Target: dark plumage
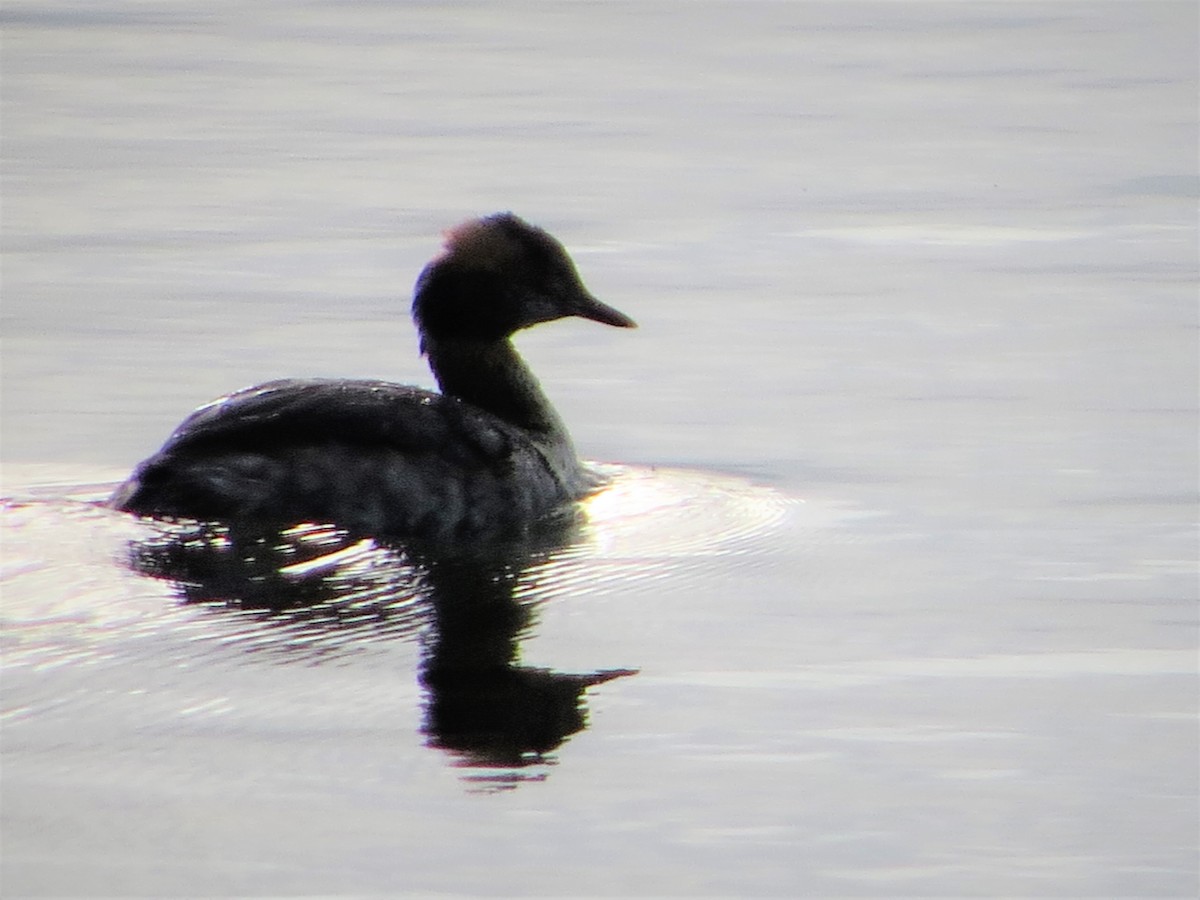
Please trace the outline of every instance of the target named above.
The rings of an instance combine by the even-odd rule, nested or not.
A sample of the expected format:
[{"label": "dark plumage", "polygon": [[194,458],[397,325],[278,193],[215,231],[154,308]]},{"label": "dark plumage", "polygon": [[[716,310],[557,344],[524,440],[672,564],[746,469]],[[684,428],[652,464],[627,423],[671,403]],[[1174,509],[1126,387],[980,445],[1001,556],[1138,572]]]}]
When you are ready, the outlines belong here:
[{"label": "dark plumage", "polygon": [[113,507],[148,516],[214,521],[245,528],[321,521],[377,536],[453,541],[521,532],[583,496],[592,486],[562,423],[508,338],[520,328],[566,316],[579,316],[615,326],[632,327],[633,321],[589,295],[564,249],[552,236],[510,214],[499,214],[462,225],[448,233],[445,252],[426,266],[416,285],[412,313],[441,394],[384,382],[359,380],[281,380],[240,391],[200,408],[183,422],[154,456],[142,463],[110,499]]}]

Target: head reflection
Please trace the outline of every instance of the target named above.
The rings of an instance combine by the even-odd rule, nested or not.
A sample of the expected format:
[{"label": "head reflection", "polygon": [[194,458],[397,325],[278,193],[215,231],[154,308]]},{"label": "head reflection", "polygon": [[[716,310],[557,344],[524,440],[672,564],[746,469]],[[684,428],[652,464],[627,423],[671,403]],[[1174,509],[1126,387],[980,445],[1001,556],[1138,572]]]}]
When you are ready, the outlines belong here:
[{"label": "head reflection", "polygon": [[519,601],[514,593],[525,570],[581,539],[576,522],[561,523],[522,540],[452,552],[412,546],[388,546],[325,526],[306,525],[270,534],[240,532],[212,525],[155,525],[155,534],[131,546],[131,563],[138,572],[171,580],[186,602],[227,607],[271,632],[269,642],[257,641],[254,648],[289,658],[302,653],[305,661],[343,652],[360,642],[419,637],[423,648],[418,677],[425,690],[424,731],[427,745],[452,753],[456,765],[490,770],[467,779],[486,788],[500,789],[545,776],[525,775],[519,770],[549,761],[546,755],[588,724],[582,698],[587,688],[636,671],[627,668],[568,674],[519,664],[520,641],[533,627],[537,604],[551,598],[545,591]]}]

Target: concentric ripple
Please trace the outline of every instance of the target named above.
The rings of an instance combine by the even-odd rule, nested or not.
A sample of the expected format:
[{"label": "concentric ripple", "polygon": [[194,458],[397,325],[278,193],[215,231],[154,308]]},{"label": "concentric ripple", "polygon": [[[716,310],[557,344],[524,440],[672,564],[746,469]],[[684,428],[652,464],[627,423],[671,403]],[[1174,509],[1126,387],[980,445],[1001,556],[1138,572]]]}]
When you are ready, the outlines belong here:
[{"label": "concentric ripple", "polygon": [[[141,521],[98,505],[112,485],[96,478],[64,479],[63,474],[37,470],[32,484],[4,491],[0,536],[5,544],[2,570],[5,665],[57,666],[108,659],[144,647],[147,652],[194,656],[219,648],[255,653],[313,656],[350,652],[385,640],[419,639],[429,624],[428,584],[403,549],[352,538],[329,526],[305,525],[284,533],[274,546],[262,546],[245,577],[244,591],[221,596],[185,573],[199,558],[201,571],[226,549],[219,531],[173,534],[169,527]],[[523,604],[578,600],[630,579],[676,579],[701,560],[732,554],[754,554],[801,504],[773,490],[736,477],[695,470],[598,465],[609,485],[583,503],[582,525],[570,542],[512,560],[510,597]],[[166,546],[168,564],[183,563],[184,575],[146,563],[145,557]]]}]

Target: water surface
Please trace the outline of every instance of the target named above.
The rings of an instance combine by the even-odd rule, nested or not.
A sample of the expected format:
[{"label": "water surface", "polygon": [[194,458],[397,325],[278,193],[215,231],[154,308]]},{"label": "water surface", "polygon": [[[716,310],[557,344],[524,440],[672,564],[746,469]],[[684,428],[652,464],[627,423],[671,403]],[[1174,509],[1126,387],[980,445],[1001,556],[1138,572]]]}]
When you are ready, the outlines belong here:
[{"label": "water surface", "polygon": [[[1194,4],[450,3],[51,3],[7,3],[3,12],[3,612],[3,889],[6,896],[336,894],[821,896],[1193,896],[1197,890],[1197,14]],[[532,330],[519,341],[587,456],[617,465],[614,487],[594,500],[587,529],[467,594],[489,600],[487,628],[462,620],[401,553],[315,530],[284,562],[286,588],[312,600],[276,610],[137,569],[162,534],[95,503],[194,406],[247,384],[283,376],[375,377],[430,384],[405,313],[412,280],[452,223],[509,208],[562,237],[593,293],[639,320],[636,333],[567,322]],[[487,679],[438,680],[446,655],[494,662]]]}]

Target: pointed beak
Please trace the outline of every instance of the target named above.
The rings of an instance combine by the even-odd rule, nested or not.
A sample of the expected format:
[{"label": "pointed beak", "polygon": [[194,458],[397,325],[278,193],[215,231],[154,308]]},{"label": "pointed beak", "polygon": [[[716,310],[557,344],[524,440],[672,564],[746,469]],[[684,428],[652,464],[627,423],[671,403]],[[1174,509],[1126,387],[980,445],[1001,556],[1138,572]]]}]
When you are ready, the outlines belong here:
[{"label": "pointed beak", "polygon": [[617,327],[632,328],[637,326],[633,319],[585,292],[579,296],[572,311],[574,315],[597,322]]}]

